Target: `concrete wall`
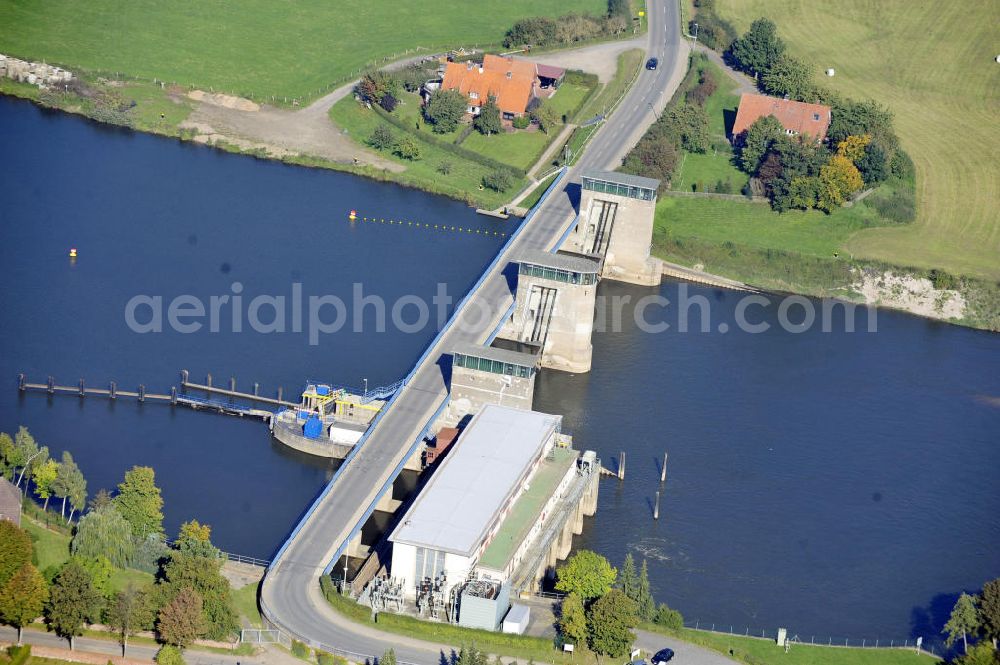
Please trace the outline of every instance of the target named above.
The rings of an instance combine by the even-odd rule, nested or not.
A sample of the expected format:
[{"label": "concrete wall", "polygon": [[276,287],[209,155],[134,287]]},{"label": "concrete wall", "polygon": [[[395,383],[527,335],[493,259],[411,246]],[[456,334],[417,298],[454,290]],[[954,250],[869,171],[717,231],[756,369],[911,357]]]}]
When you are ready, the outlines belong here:
[{"label": "concrete wall", "polygon": [[[658,285],[661,279],[662,261],[650,256],[656,202],[583,189],[581,193],[580,218],[576,228],[566,241],[564,249],[583,254],[602,253],[605,259],[602,272],[602,278],[644,285]],[[606,204],[616,205],[612,228],[604,230],[608,235],[602,241],[600,215]]]},{"label": "concrete wall", "polygon": [[[593,350],[591,340],[593,330],[597,285],[575,285],[519,273],[514,314],[501,330],[500,337],[520,342],[531,342],[537,316],[546,316],[548,322],[546,331],[538,341],[543,343],[540,360],[542,367],[578,373],[590,371]],[[544,290],[549,290],[550,298],[555,294],[550,317],[540,308]]]},{"label": "concrete wall", "polygon": [[451,397],[448,409],[448,421],[457,423],[464,415],[478,412],[484,405],[491,404],[523,409],[531,410],[533,402],[535,375],[526,378],[495,374],[488,372],[453,366],[450,387]]}]

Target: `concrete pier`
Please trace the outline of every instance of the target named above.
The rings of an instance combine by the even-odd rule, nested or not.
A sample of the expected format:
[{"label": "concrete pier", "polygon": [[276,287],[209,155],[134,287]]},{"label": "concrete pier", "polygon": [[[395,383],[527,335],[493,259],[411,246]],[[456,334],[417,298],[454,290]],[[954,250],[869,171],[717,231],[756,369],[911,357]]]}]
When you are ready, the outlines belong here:
[{"label": "concrete pier", "polygon": [[603,259],[601,278],[643,285],[659,285],[662,274],[662,261],[650,256],[658,180],[608,171],[595,170],[583,172],[579,217],[576,228],[563,245],[566,250]]},{"label": "concrete pier", "polygon": [[598,277],[600,265],[596,259],[537,251],[525,252],[518,264],[517,288],[514,313],[500,332],[502,338],[537,346],[540,351],[540,362],[543,367],[579,373],[590,371],[592,354],[592,336]]}]

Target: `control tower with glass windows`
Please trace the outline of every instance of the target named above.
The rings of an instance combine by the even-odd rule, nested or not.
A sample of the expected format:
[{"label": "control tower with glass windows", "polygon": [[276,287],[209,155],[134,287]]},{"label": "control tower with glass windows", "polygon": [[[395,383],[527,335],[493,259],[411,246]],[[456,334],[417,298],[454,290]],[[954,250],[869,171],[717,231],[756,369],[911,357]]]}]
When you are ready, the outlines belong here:
[{"label": "control tower with glass windows", "polygon": [[456,423],[469,413],[478,413],[487,403],[528,410],[532,409],[535,376],[538,365],[537,355],[472,344],[462,344],[452,350],[452,371],[450,385],[451,398],[446,416],[446,422]]},{"label": "control tower with glass windows", "polygon": [[501,331],[500,336],[540,350],[540,365],[550,368],[574,372],[587,372],[591,367],[592,346],[591,341],[600,264],[595,259],[537,251],[525,251],[519,261],[514,313]]},{"label": "control tower with glass windows", "polygon": [[601,274],[603,278],[644,285],[658,285],[661,279],[662,261],[650,256],[658,180],[616,172],[591,170],[583,173],[579,220],[577,226],[567,239],[563,248],[572,252],[603,259]]}]

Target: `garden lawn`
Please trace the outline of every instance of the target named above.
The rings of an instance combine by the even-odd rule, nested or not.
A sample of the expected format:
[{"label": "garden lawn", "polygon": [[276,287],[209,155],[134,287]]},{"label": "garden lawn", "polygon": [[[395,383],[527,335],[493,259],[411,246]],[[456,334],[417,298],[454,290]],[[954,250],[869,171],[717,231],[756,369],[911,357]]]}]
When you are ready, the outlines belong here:
[{"label": "garden lawn", "polygon": [[261,618],[258,607],[257,600],[257,595],[259,583],[245,585],[232,593],[235,608],[240,615],[246,618],[254,627],[261,627]]},{"label": "garden lawn", "polygon": [[765,249],[780,249],[818,257],[831,258],[853,234],[864,228],[866,223],[879,223],[876,214],[861,203],[851,208],[843,208],[830,215],[814,210],[776,213],[765,203],[703,197],[673,197],[664,194],[658,200],[654,225],[654,236],[664,234],[674,238],[694,238],[718,244],[727,242]]},{"label": "garden lawn", "polygon": [[70,556],[70,536],[49,530],[29,519],[22,519],[22,526],[30,535],[33,542],[36,565],[39,571],[43,571],[50,567],[62,565]]},{"label": "garden lawn", "polygon": [[671,189],[678,191],[693,191],[693,185],[698,184],[698,191],[713,191],[717,182],[730,182],[731,193],[739,194],[742,188],[748,181],[748,176],[733,164],[731,150],[725,144],[711,147],[707,153],[684,153],[680,165],[671,180]]},{"label": "garden lawn", "polygon": [[[387,152],[380,153],[385,157],[405,166],[406,172],[391,175],[392,181],[469,201],[481,207],[493,209],[500,207],[525,186],[525,179],[516,179],[508,191],[500,193],[489,190],[480,190],[482,178],[493,169],[454,153],[423,139],[431,133],[425,129],[406,133],[418,141],[421,149],[421,158],[414,161],[401,159]],[[383,119],[374,111],[361,106],[351,97],[345,97],[330,108],[330,118],[355,140],[363,143],[380,124],[390,129],[397,137],[403,134],[402,130]],[[450,173],[443,174],[437,170],[444,163],[450,164]]]},{"label": "garden lawn", "polygon": [[499,44],[506,30],[518,19],[534,16],[554,16],[576,11],[604,14],[607,6],[605,0],[513,0],[489,5],[489,11],[477,11],[455,2],[432,6],[417,0],[375,3],[364,0],[301,0],[293,4],[259,0],[246,0],[237,4],[215,1],[192,3],[179,0],[93,0],[83,3],[72,0],[54,0],[43,3],[0,0],[0,53],[87,69],[117,72],[243,95],[312,98],[360,70],[388,58],[403,57],[406,51],[424,46],[423,53],[461,46]]},{"label": "garden lawn", "polygon": [[553,96],[543,103],[553,110],[561,119],[564,116],[571,121],[574,115],[589,93],[590,88],[572,83],[564,83],[557,90]]},{"label": "garden lawn", "polygon": [[644,628],[707,647],[727,655],[731,648],[737,661],[758,665],[935,665],[940,662],[937,658],[917,654],[912,650],[878,648],[874,649],[826,647],[794,644],[787,654],[771,640],[729,635],[686,629],[674,631],[648,626]]},{"label": "garden lawn", "polygon": [[[992,0],[972,0],[960,3],[915,3],[910,0],[843,0],[833,12],[830,5],[809,0],[718,0],[717,11],[741,31],[762,14],[773,20],[790,53],[812,63],[819,83],[856,99],[872,98],[891,109],[902,145],[914,160],[917,172],[917,222],[903,227],[871,229],[854,235],[846,245],[855,256],[885,260],[896,264],[934,267],[995,280],[1000,277],[1000,215],[997,211],[1000,192],[1000,135],[994,130],[1000,105],[1000,66],[996,62],[996,27],[1000,22],[1000,4]],[[837,70],[834,78],[821,76],[826,67]]]},{"label": "garden lawn", "polygon": [[539,158],[551,139],[557,134],[557,129],[561,129],[561,125],[548,134],[541,131],[520,130],[487,136],[474,131],[462,142],[461,146],[487,157],[510,165],[523,170],[530,168]]}]

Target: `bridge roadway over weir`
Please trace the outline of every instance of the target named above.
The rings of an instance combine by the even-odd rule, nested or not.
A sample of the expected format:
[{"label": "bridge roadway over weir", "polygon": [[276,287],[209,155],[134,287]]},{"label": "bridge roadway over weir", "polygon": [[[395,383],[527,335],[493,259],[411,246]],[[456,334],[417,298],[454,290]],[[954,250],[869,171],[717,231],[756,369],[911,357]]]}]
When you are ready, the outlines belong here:
[{"label": "bridge roadway over weir", "polygon": [[279,550],[262,583],[260,605],[265,618],[275,627],[318,648],[354,653],[358,656],[378,656],[387,647],[394,647],[401,662],[437,663],[435,646],[400,636],[388,641],[379,631],[351,623],[327,605],[321,595],[318,578],[330,570],[362,525],[447,402],[448,390],[442,371],[443,356],[459,343],[483,343],[493,336],[514,302],[504,271],[527,250],[550,250],[559,245],[574,223],[577,215],[566,188],[583,170],[615,168],[655,118],[653,112],[663,108],[683,76],[687,62],[687,46],[680,41],[678,4],[672,0],[649,0],[648,56],[660,58],[661,67],[653,71],[643,70],[619,106],[598,131],[574,168],[563,173],[502,249],[467,296],[457,306],[452,318],[419,360],[400,391],[396,393]]}]

